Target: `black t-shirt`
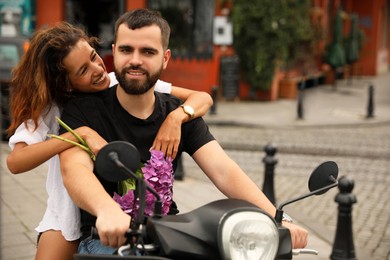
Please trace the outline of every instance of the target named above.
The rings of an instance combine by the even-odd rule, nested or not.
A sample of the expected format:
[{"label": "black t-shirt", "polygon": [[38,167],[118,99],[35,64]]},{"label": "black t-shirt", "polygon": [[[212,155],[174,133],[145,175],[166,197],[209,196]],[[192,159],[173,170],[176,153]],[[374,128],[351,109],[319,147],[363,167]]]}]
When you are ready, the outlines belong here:
[{"label": "black t-shirt", "polygon": [[[107,90],[101,92],[90,94],[82,94],[74,98],[65,106],[61,117],[64,122],[73,129],[83,126],[88,126],[93,129],[99,134],[108,142],[119,140],[131,142],[139,150],[141,157],[141,162],[144,163],[151,158],[149,150],[161,125],[169,113],[178,107],[182,102],[174,96],[155,92],[155,105],[154,112],[145,120],[134,117],[124,110],[117,99],[116,92],[117,85]],[[186,152],[191,155],[204,145],[214,139],[209,131],[208,127],[202,118],[196,118],[182,125],[180,142],[177,156],[173,162],[173,169],[175,170],[182,152]],[[82,229],[89,233],[90,226],[94,224],[96,219],[86,212],[82,210]],[[111,183],[102,179],[97,176],[108,193],[112,196],[117,190],[117,183]],[[172,202],[171,213],[177,213],[176,204]],[[60,128],[60,135],[67,130]]]}]

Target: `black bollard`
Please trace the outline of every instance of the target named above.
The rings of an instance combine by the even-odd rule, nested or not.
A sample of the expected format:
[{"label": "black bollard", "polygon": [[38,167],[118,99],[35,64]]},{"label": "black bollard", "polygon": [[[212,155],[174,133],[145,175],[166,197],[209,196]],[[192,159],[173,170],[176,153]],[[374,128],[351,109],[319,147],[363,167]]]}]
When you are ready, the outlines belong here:
[{"label": "black bollard", "polygon": [[210,113],[211,115],[215,115],[216,114],[217,104],[217,94],[218,88],[217,86],[213,86],[211,90],[212,92],[211,91],[211,95],[213,102],[213,104],[210,108]]},{"label": "black bollard", "polygon": [[339,205],[338,210],[338,219],[336,232],[335,239],[332,252],[330,258],[333,260],[356,260],[354,244],[353,240],[352,217],[352,205],[357,202],[356,196],[351,193],[354,187],[354,181],[350,178],[344,176],[339,179],[338,185],[340,192],[336,197],[335,200]]},{"label": "black bollard", "polygon": [[374,116],[374,86],[371,84],[368,89],[368,96],[367,113],[366,118],[373,118]]},{"label": "black bollard", "polygon": [[299,119],[303,119],[304,117],[304,111],[303,107],[304,95],[305,84],[305,80],[303,80],[299,85],[298,91],[297,106],[297,118]]},{"label": "black bollard", "polygon": [[277,160],[275,157],[276,151],[277,153],[277,149],[274,145],[270,144],[267,144],[264,148],[266,155],[263,159],[263,162],[265,166],[265,171],[263,187],[262,191],[275,206],[276,202],[274,192],[274,173],[275,165],[277,164]]},{"label": "black bollard", "polygon": [[183,180],[184,176],[184,169],[182,161],[182,157],[181,156],[178,160],[176,170],[174,174],[174,179],[177,180]]}]

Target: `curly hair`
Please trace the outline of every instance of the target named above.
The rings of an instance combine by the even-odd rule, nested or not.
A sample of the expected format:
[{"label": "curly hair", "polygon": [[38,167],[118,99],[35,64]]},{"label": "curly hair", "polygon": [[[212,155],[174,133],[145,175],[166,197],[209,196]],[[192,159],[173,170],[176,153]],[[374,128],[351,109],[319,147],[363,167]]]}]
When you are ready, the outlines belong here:
[{"label": "curly hair", "polygon": [[72,95],[72,87],[69,80],[67,70],[63,63],[63,60],[80,40],[84,40],[97,49],[99,45],[98,39],[94,37],[89,37],[82,28],[71,24],[67,22],[60,22],[54,26],[41,29],[35,32],[30,41],[29,48],[13,71],[13,75],[10,86],[10,109],[12,121],[7,131],[8,135],[12,135],[18,126],[22,123],[26,123],[27,120],[32,119],[35,125],[35,130],[38,126],[38,120],[40,115],[54,103],[61,105],[65,103]]}]

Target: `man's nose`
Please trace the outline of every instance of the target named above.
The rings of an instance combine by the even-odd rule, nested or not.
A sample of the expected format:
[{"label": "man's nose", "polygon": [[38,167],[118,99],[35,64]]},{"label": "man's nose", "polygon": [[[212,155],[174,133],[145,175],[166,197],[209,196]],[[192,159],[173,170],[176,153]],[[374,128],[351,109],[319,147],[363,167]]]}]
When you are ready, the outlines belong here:
[{"label": "man's nose", "polygon": [[142,63],[142,57],[140,53],[136,51],[134,52],[133,52],[131,56],[130,61],[129,61],[131,65],[136,66],[141,65]]}]

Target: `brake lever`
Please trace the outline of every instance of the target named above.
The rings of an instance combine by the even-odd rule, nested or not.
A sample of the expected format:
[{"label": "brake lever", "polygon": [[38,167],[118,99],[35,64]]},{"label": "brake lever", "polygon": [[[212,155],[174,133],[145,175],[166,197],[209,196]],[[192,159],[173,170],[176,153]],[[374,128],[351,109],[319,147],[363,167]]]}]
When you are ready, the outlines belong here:
[{"label": "brake lever", "polygon": [[306,254],[318,255],[319,251],[312,249],[300,248],[302,249],[293,249],[292,252],[293,255]]}]

